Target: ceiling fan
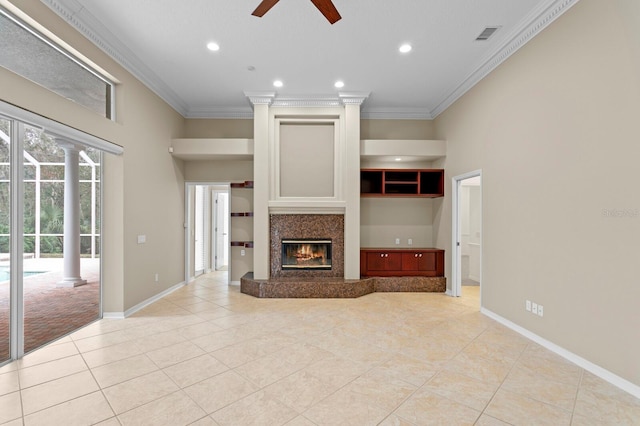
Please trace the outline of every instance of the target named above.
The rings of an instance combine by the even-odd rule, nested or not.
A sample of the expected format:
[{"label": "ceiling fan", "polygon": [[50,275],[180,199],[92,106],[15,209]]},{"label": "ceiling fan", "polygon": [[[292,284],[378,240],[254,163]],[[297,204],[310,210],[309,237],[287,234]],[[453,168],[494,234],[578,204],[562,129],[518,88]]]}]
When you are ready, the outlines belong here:
[{"label": "ceiling fan", "polygon": [[[310,0],[315,5],[331,24],[333,24],[342,18],[334,5],[331,0]],[[262,0],[258,7],[253,11],[252,15],[254,16],[261,17],[273,7],[280,0]]]}]

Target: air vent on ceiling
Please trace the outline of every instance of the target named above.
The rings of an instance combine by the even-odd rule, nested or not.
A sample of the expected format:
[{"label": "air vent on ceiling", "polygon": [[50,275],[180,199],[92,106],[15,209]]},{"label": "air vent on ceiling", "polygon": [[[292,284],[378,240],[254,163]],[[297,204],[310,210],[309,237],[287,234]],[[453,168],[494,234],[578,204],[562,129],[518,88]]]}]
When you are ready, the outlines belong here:
[{"label": "air vent on ceiling", "polygon": [[499,26],[496,26],[492,27],[486,27],[476,39],[476,41],[485,41],[489,39],[500,27]]}]

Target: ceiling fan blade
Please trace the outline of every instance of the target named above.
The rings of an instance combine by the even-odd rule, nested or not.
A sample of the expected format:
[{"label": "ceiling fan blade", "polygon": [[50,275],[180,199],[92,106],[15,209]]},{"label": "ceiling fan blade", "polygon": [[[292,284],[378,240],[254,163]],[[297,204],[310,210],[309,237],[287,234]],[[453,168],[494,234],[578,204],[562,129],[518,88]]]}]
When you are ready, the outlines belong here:
[{"label": "ceiling fan blade", "polygon": [[280,0],[263,0],[253,12],[252,15],[254,16],[261,17],[273,7]]},{"label": "ceiling fan blade", "polygon": [[314,5],[315,5],[331,24],[333,24],[342,18],[334,5],[331,0],[311,0]]}]

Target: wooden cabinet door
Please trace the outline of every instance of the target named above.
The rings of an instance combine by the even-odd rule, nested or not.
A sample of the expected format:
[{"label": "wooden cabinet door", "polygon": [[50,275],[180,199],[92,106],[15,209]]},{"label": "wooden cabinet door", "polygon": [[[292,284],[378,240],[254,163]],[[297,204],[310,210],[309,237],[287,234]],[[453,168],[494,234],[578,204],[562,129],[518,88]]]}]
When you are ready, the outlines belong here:
[{"label": "wooden cabinet door", "polygon": [[406,252],[402,253],[402,271],[436,271],[436,252],[424,252],[416,251],[414,252]]},{"label": "wooden cabinet door", "polygon": [[402,269],[402,258],[401,253],[375,252],[368,252],[367,255],[367,271],[398,271]]},{"label": "wooden cabinet door", "polygon": [[417,252],[403,252],[402,255],[402,271],[415,271],[419,270],[419,258]]},{"label": "wooden cabinet door", "polygon": [[423,271],[436,271],[436,252],[422,252],[418,254],[418,270]]},{"label": "wooden cabinet door", "polygon": [[402,269],[402,253],[387,253],[387,270],[390,271],[401,271]]},{"label": "wooden cabinet door", "polygon": [[383,271],[387,269],[387,261],[385,256],[385,253],[381,252],[369,252],[366,254],[367,262],[367,271]]}]

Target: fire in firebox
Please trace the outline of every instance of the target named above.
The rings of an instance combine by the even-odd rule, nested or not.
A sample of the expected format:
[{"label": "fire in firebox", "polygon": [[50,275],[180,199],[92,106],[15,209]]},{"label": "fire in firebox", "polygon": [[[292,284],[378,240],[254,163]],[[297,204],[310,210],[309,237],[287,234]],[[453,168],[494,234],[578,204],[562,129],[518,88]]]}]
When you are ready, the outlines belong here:
[{"label": "fire in firebox", "polygon": [[298,239],[296,240],[282,240],[282,269],[331,269],[331,239]]}]

